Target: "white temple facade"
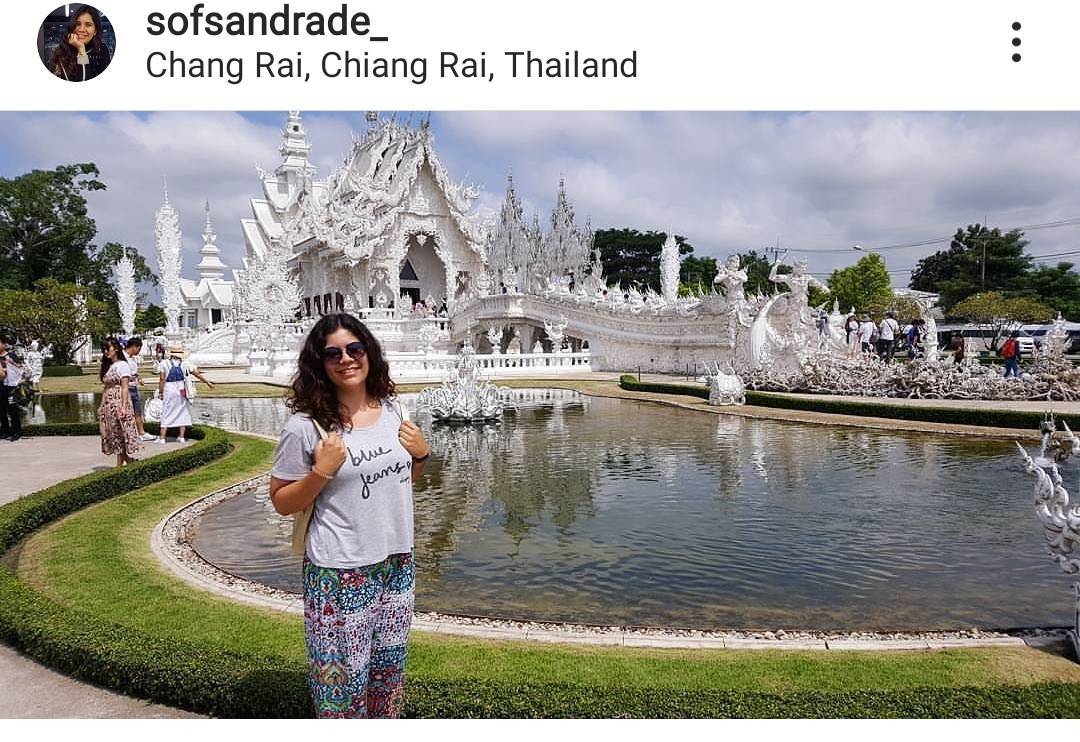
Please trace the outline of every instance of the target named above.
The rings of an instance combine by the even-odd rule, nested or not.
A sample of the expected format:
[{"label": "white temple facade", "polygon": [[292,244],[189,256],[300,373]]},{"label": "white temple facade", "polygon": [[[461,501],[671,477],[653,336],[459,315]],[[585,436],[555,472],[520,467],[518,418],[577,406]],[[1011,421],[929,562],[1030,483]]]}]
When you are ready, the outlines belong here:
[{"label": "white temple facade", "polygon": [[210,206],[207,201],[205,227],[202,236],[204,245],[200,252],[201,259],[195,270],[199,273],[199,280],[181,279],[180,284],[182,302],[181,327],[207,330],[231,320],[234,300],[233,293],[234,281],[225,279],[232,271],[222,262],[216,242],[217,236],[212,226]]}]

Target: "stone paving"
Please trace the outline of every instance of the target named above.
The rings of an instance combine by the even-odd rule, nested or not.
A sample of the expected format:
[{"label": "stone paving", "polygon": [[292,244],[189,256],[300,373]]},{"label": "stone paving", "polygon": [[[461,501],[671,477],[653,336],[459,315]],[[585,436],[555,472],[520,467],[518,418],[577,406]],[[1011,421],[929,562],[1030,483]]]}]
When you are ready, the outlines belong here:
[{"label": "stone paving", "polygon": [[[0,643],[0,685],[5,689],[0,695],[0,718],[201,718],[195,714],[133,698],[68,677],[40,664],[7,645]],[[115,465],[115,457],[101,454],[99,436],[79,436],[75,437],[26,437],[14,442],[0,441],[0,470],[8,474],[0,483],[0,505],[65,480],[96,471],[108,469]],[[143,447],[142,458],[174,450],[181,444],[171,441],[163,445],[149,442]]]}]

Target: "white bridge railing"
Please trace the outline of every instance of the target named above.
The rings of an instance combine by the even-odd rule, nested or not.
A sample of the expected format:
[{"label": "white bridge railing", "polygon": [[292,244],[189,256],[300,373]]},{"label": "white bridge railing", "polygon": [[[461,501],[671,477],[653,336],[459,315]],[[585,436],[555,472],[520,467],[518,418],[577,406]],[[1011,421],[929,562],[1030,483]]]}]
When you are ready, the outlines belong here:
[{"label": "white bridge railing", "polygon": [[[562,353],[479,355],[473,356],[484,375],[491,377],[527,377],[591,372],[590,352]],[[454,364],[458,356],[446,354],[413,354],[391,353],[386,355],[394,379],[425,378],[440,376]]]}]

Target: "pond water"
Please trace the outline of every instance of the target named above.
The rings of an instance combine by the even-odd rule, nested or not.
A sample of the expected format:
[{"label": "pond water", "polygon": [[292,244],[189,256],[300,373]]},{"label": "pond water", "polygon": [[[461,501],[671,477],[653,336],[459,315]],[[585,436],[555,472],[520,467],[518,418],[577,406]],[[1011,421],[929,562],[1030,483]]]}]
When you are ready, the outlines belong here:
[{"label": "pond water", "polygon": [[[798,424],[689,412],[651,403],[589,397],[559,390],[521,390],[518,405],[501,423],[469,427],[436,425],[418,415],[434,453],[415,491],[417,609],[463,614],[618,625],[895,630],[1066,625],[1071,621],[1071,580],[1048,558],[1033,510],[1032,480],[1024,474],[1013,442]],[[276,515],[263,492],[232,499],[207,513],[194,540],[197,551],[225,570],[291,591],[299,591],[299,560],[288,552],[288,520]],[[278,399],[198,399],[195,419],[243,430],[277,434],[287,413]],[[1062,473],[1075,492],[1077,469],[1072,463]],[[63,413],[83,415],[84,407],[69,403]]]}]

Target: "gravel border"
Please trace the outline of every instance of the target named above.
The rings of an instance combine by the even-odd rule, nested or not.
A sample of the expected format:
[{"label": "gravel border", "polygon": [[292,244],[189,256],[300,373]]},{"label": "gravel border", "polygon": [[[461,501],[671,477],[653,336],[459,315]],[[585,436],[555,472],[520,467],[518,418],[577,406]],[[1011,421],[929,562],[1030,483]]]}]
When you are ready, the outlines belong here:
[{"label": "gravel border", "polygon": [[[609,626],[522,621],[430,613],[415,613],[412,626],[415,630],[478,638],[576,644],[667,648],[813,650],[898,650],[1001,646],[1049,646],[1069,641],[1066,629],[1031,629],[1019,631],[967,630],[911,632],[839,632],[791,630],[711,630]],[[170,572],[191,585],[229,599],[261,607],[296,614],[303,614],[302,596],[235,576],[204,560],[192,547],[188,535],[206,512],[221,502],[269,485],[268,473],[208,494],[173,511],[156,526],[151,537],[151,550]]]}]

